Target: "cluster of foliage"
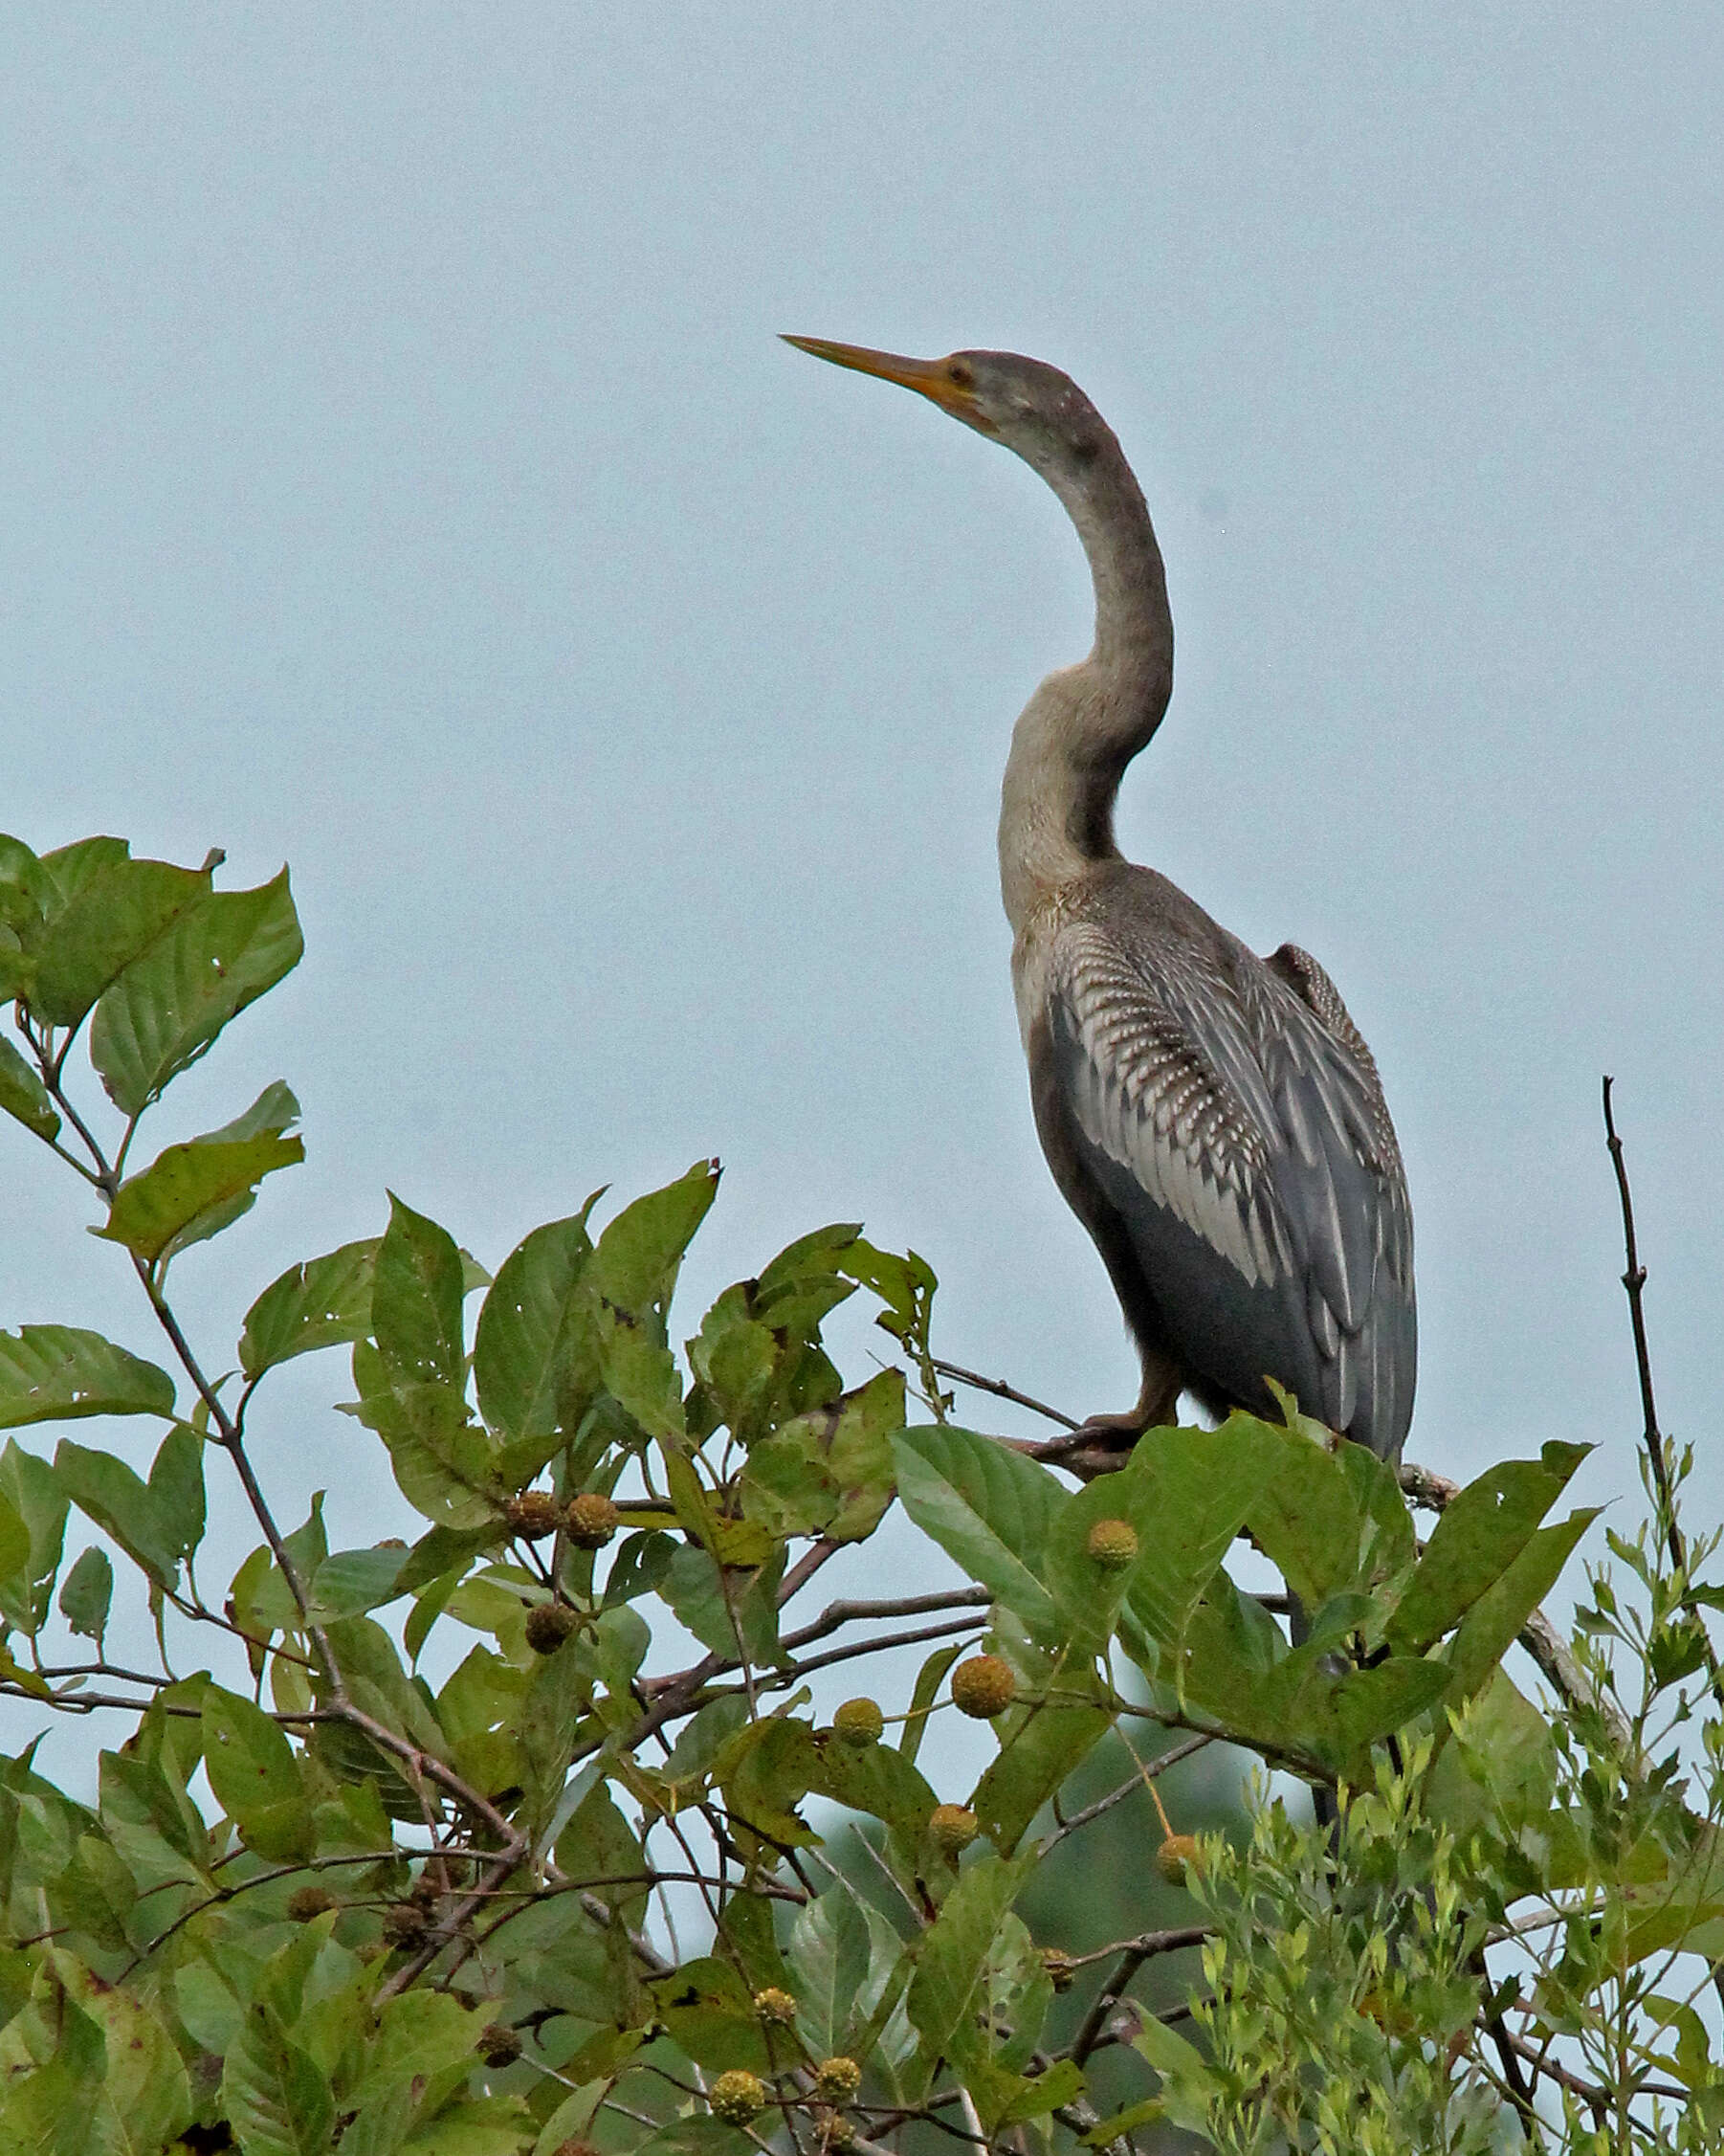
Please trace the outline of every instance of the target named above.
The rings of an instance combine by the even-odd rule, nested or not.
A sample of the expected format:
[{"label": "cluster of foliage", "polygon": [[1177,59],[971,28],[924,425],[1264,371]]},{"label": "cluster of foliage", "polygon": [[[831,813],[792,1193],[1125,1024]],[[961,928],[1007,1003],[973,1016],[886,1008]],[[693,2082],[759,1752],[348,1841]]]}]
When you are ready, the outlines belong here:
[{"label": "cluster of foliage", "polygon": [[[1171,2122],[1224,2150],[1713,2147],[1724,2124],[1724,2073],[1697,1995],[1724,1941],[1724,1715],[1703,1611],[1717,1602],[1675,1518],[1685,1465],[1658,1441],[1650,1529],[1612,1544],[1637,1592],[1598,1574],[1554,1712],[1534,1706],[1500,1666],[1592,1516],[1552,1517],[1583,1449],[1556,1443],[1453,1494],[1422,1548],[1395,1472],[1301,1416],[1151,1433],[1120,1469],[1074,1489],[1023,1449],[954,1425],[928,1337],[933,1274],[841,1225],[808,1234],[717,1300],[678,1359],[669,1326],[678,1267],[716,1193],[713,1163],[592,1224],[595,1204],[532,1231],[491,1278],[438,1224],[393,1199],[385,1233],[293,1267],[252,1302],[229,1371],[211,1377],[167,1293],[171,1264],[243,1214],[266,1176],[301,1159],[294,1097],[279,1081],[228,1124],[131,1166],[142,1119],[302,948],[285,875],[246,892],[98,837],[42,856],[0,838],[0,990],[20,1045],[0,1038],[0,1106],[86,1184],[166,1344],[167,1367],[83,1328],[36,1322],[0,1336],[0,1428],[127,1416],[156,1427],[146,1470],[69,1438],[0,1455],[0,1690],[15,1714],[89,1716],[116,1728],[88,1804],[36,1769],[34,1743],[0,1762],[0,2148],[141,2156],[237,2146],[247,2156],[723,2156],[918,2145],[1149,2148]],[[1190,1923],[1081,1950],[1025,1923],[1040,1866],[1179,1757],[1222,1739],[1328,1793],[1337,1826],[1301,1825],[1265,1786],[1247,1846],[1171,1832],[1158,1854],[1192,1896]],[[296,1356],[349,1349],[358,1422],[425,1527],[416,1542],[330,1550],[319,1497],[282,1489],[292,1454],[260,1466],[248,1433],[265,1378]],[[825,1566],[868,1543],[895,1504],[963,1577],[949,1589],[795,1608]],[[931,1650],[903,1698],[815,1711],[816,1674],[918,1643]],[[896,1345],[896,1364],[848,1389],[821,1341],[826,1319],[861,1291]],[[217,1602],[198,1583],[209,1475],[262,1537]],[[1227,1568],[1241,1536],[1271,1561],[1310,1619],[1299,1644]],[[993,1735],[981,1778],[952,1789],[939,1727],[956,1715]],[[1156,2013],[1133,1989],[1159,1956],[1196,1956],[1182,2005]],[[1122,1786],[1073,1811],[1072,1778],[1122,1742],[1133,1761]],[[1096,2115],[1101,2057],[1138,2074],[1130,2101]],[[81,1037],[107,1103],[75,1098],[68,1057]],[[115,1614],[115,1553],[141,1582],[138,1623]]]}]

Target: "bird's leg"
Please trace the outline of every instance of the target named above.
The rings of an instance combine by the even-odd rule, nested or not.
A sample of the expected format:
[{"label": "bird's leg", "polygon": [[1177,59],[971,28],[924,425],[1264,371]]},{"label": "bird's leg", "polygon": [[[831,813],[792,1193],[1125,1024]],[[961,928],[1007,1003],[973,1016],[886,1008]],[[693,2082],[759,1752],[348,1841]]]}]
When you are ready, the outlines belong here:
[{"label": "bird's leg", "polygon": [[1068,1435],[1052,1441],[1043,1456],[1064,1459],[1072,1455],[1116,1456],[1106,1464],[1117,1465],[1145,1431],[1172,1421],[1183,1382],[1183,1373],[1165,1357],[1146,1354],[1143,1359],[1143,1376],[1138,1400],[1130,1411],[1092,1415]]}]

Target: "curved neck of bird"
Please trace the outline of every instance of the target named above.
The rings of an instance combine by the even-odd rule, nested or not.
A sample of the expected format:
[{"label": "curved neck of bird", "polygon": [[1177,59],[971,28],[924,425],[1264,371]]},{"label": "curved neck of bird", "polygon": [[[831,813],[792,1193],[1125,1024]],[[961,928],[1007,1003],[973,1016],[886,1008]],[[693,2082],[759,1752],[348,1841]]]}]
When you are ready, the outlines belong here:
[{"label": "curved neck of bird", "polygon": [[1072,519],[1091,565],[1095,593],[1095,639],[1089,657],[1041,683],[1015,727],[1003,790],[1000,845],[1003,895],[1015,933],[1064,886],[1096,862],[1119,858],[1113,829],[1114,807],[1124,769],[1153,736],[1164,713],[1171,689],[1173,638],[1162,563],[1142,493],[1111,433],[1090,461],[1041,469]]}]

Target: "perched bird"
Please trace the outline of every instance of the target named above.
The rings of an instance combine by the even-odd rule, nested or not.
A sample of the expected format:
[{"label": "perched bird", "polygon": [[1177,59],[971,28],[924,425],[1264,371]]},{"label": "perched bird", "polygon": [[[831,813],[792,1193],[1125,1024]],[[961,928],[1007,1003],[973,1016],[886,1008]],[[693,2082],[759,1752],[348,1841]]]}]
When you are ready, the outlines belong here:
[{"label": "perched bird", "polygon": [[1142,1389],[1128,1413],[1092,1417],[1078,1436],[1119,1447],[1171,1417],[1182,1390],[1215,1413],[1234,1406],[1273,1415],[1271,1378],[1320,1420],[1387,1459],[1398,1459],[1411,1414],[1417,1352],[1411,1216],[1401,1156],[1373,1057],[1323,967],[1291,943],[1261,960],[1158,872],[1126,862],[1114,840],[1114,809],[1123,772],[1160,726],[1170,697],[1173,641],[1162,563],[1143,496],[1116,437],[1085,394],[1059,369],[1019,355],[975,349],[926,362],[808,337],[786,341],[822,359],[907,387],[1023,458],[1051,486],[1075,524],[1094,575],[1096,633],[1090,656],[1042,681],[1016,722],[1006,770],[998,838],[1004,903],[1014,936],[1012,971],[1038,1136],[1058,1186],[1100,1251],[1141,1360]]}]

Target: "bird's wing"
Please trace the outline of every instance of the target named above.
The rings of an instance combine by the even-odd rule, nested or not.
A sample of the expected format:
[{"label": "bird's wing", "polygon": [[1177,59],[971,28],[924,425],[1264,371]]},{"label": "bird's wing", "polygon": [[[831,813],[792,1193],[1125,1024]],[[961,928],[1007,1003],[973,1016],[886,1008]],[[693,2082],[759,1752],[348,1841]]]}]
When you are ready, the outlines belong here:
[{"label": "bird's wing", "polygon": [[1055,1080],[1078,1153],[1123,1223],[1174,1349],[1214,1387],[1234,1399],[1263,1401],[1266,1373],[1293,1389],[1312,1412],[1386,1454],[1398,1449],[1410,1411],[1412,1343],[1410,1215],[1374,1070],[1287,973],[1240,951],[1233,966],[1181,937],[1140,941],[1091,920],[1070,923],[1055,941],[1049,979],[1049,1021]]}]

